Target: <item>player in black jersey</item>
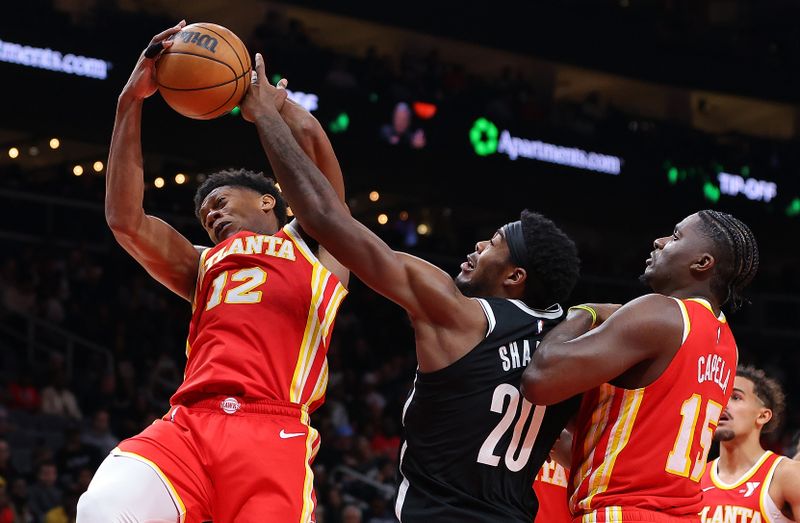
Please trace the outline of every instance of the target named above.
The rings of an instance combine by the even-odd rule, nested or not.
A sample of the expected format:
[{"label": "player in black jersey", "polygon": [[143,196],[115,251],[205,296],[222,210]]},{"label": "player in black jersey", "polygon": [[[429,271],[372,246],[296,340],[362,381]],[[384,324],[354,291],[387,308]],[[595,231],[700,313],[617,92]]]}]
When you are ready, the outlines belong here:
[{"label": "player in black jersey", "polygon": [[415,384],[402,412],[405,434],[400,457],[400,480],[395,509],[400,522],[531,522],[537,506],[531,483],[576,405],[568,403],[546,408],[530,405],[519,393],[520,378],[541,336],[564,316],[559,302],[567,298],[578,278],[579,263],[574,243],[551,221],[536,213],[524,211],[520,219],[503,226],[488,240],[478,242],[474,252],[468,255],[455,282],[442,270],[416,257],[395,251],[351,216],[317,168],[301,150],[278,113],[286,93],[266,83],[262,57],[256,56],[257,75],[242,105],[243,117],[255,122],[260,138],[283,191],[305,230],[371,288],[405,308],[414,326],[418,367]]}]

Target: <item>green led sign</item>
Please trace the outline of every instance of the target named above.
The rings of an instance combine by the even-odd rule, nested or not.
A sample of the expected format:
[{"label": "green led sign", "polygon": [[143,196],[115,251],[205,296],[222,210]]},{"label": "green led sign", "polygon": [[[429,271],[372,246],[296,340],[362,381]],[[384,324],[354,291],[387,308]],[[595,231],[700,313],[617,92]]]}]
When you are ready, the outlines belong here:
[{"label": "green led sign", "polygon": [[476,153],[480,156],[486,156],[495,153],[497,149],[499,132],[495,124],[485,118],[481,117],[475,121],[469,133],[470,140]]}]

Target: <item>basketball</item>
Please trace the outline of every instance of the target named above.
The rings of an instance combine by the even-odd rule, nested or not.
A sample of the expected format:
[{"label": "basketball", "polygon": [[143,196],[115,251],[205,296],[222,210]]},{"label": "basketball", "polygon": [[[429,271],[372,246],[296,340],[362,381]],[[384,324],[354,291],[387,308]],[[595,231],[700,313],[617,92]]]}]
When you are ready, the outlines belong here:
[{"label": "basketball", "polygon": [[209,120],[227,113],[238,104],[247,90],[250,80],[251,61],[245,45],[238,36],[223,26],[206,22],[187,25],[173,37],[174,44],[164,51],[156,63],[156,78],[159,91],[167,104],[180,114],[193,119]]}]

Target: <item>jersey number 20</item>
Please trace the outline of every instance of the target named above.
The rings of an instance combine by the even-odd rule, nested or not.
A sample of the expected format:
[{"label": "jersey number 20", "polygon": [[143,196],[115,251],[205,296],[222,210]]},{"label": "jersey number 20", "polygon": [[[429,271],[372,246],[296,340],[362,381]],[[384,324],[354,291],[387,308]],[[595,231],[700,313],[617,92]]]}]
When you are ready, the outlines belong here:
[{"label": "jersey number 20", "polygon": [[[502,456],[495,454],[498,443],[513,424],[513,431],[511,440],[505,453],[503,462],[510,471],[517,472],[524,468],[528,462],[545,413],[546,406],[535,406],[525,399],[520,397],[519,389],[509,384],[505,383],[497,386],[493,394],[490,411],[503,414],[501,420],[488,436],[482,445],[476,462],[497,467],[500,463]],[[527,431],[523,437],[522,433],[527,424]]]}]

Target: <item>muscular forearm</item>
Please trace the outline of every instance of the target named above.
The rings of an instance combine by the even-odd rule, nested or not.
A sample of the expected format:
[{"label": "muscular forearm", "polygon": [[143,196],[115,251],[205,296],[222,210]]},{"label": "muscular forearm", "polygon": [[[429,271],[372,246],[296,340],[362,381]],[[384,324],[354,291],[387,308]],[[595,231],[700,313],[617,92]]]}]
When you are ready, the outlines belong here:
[{"label": "muscular forearm", "polygon": [[342,203],[328,181],[295,140],[288,125],[276,115],[265,115],[258,118],[255,122],[262,145],[280,184],[282,191],[304,229],[313,236],[317,227],[336,213],[344,210]]},{"label": "muscular forearm", "polygon": [[556,384],[561,380],[567,379],[558,368],[559,359],[557,355],[562,351],[563,345],[589,331],[592,326],[592,317],[588,312],[578,309],[571,312],[566,319],[547,334],[533,353],[531,361],[523,375],[521,389],[526,399],[536,404],[547,405],[557,402],[572,396],[574,392],[558,394]]},{"label": "muscular forearm", "polygon": [[319,121],[304,108],[290,100],[286,100],[280,112],[281,116],[289,127],[293,136],[304,152],[319,169],[334,189],[340,200],[344,201],[344,185],[342,173],[331,144]]},{"label": "muscular forearm", "polygon": [[142,100],[129,97],[124,93],[119,98],[107,165],[105,209],[106,219],[110,227],[121,232],[135,228],[145,216],[142,205],[144,192],[143,163],[141,144],[141,128]]}]

